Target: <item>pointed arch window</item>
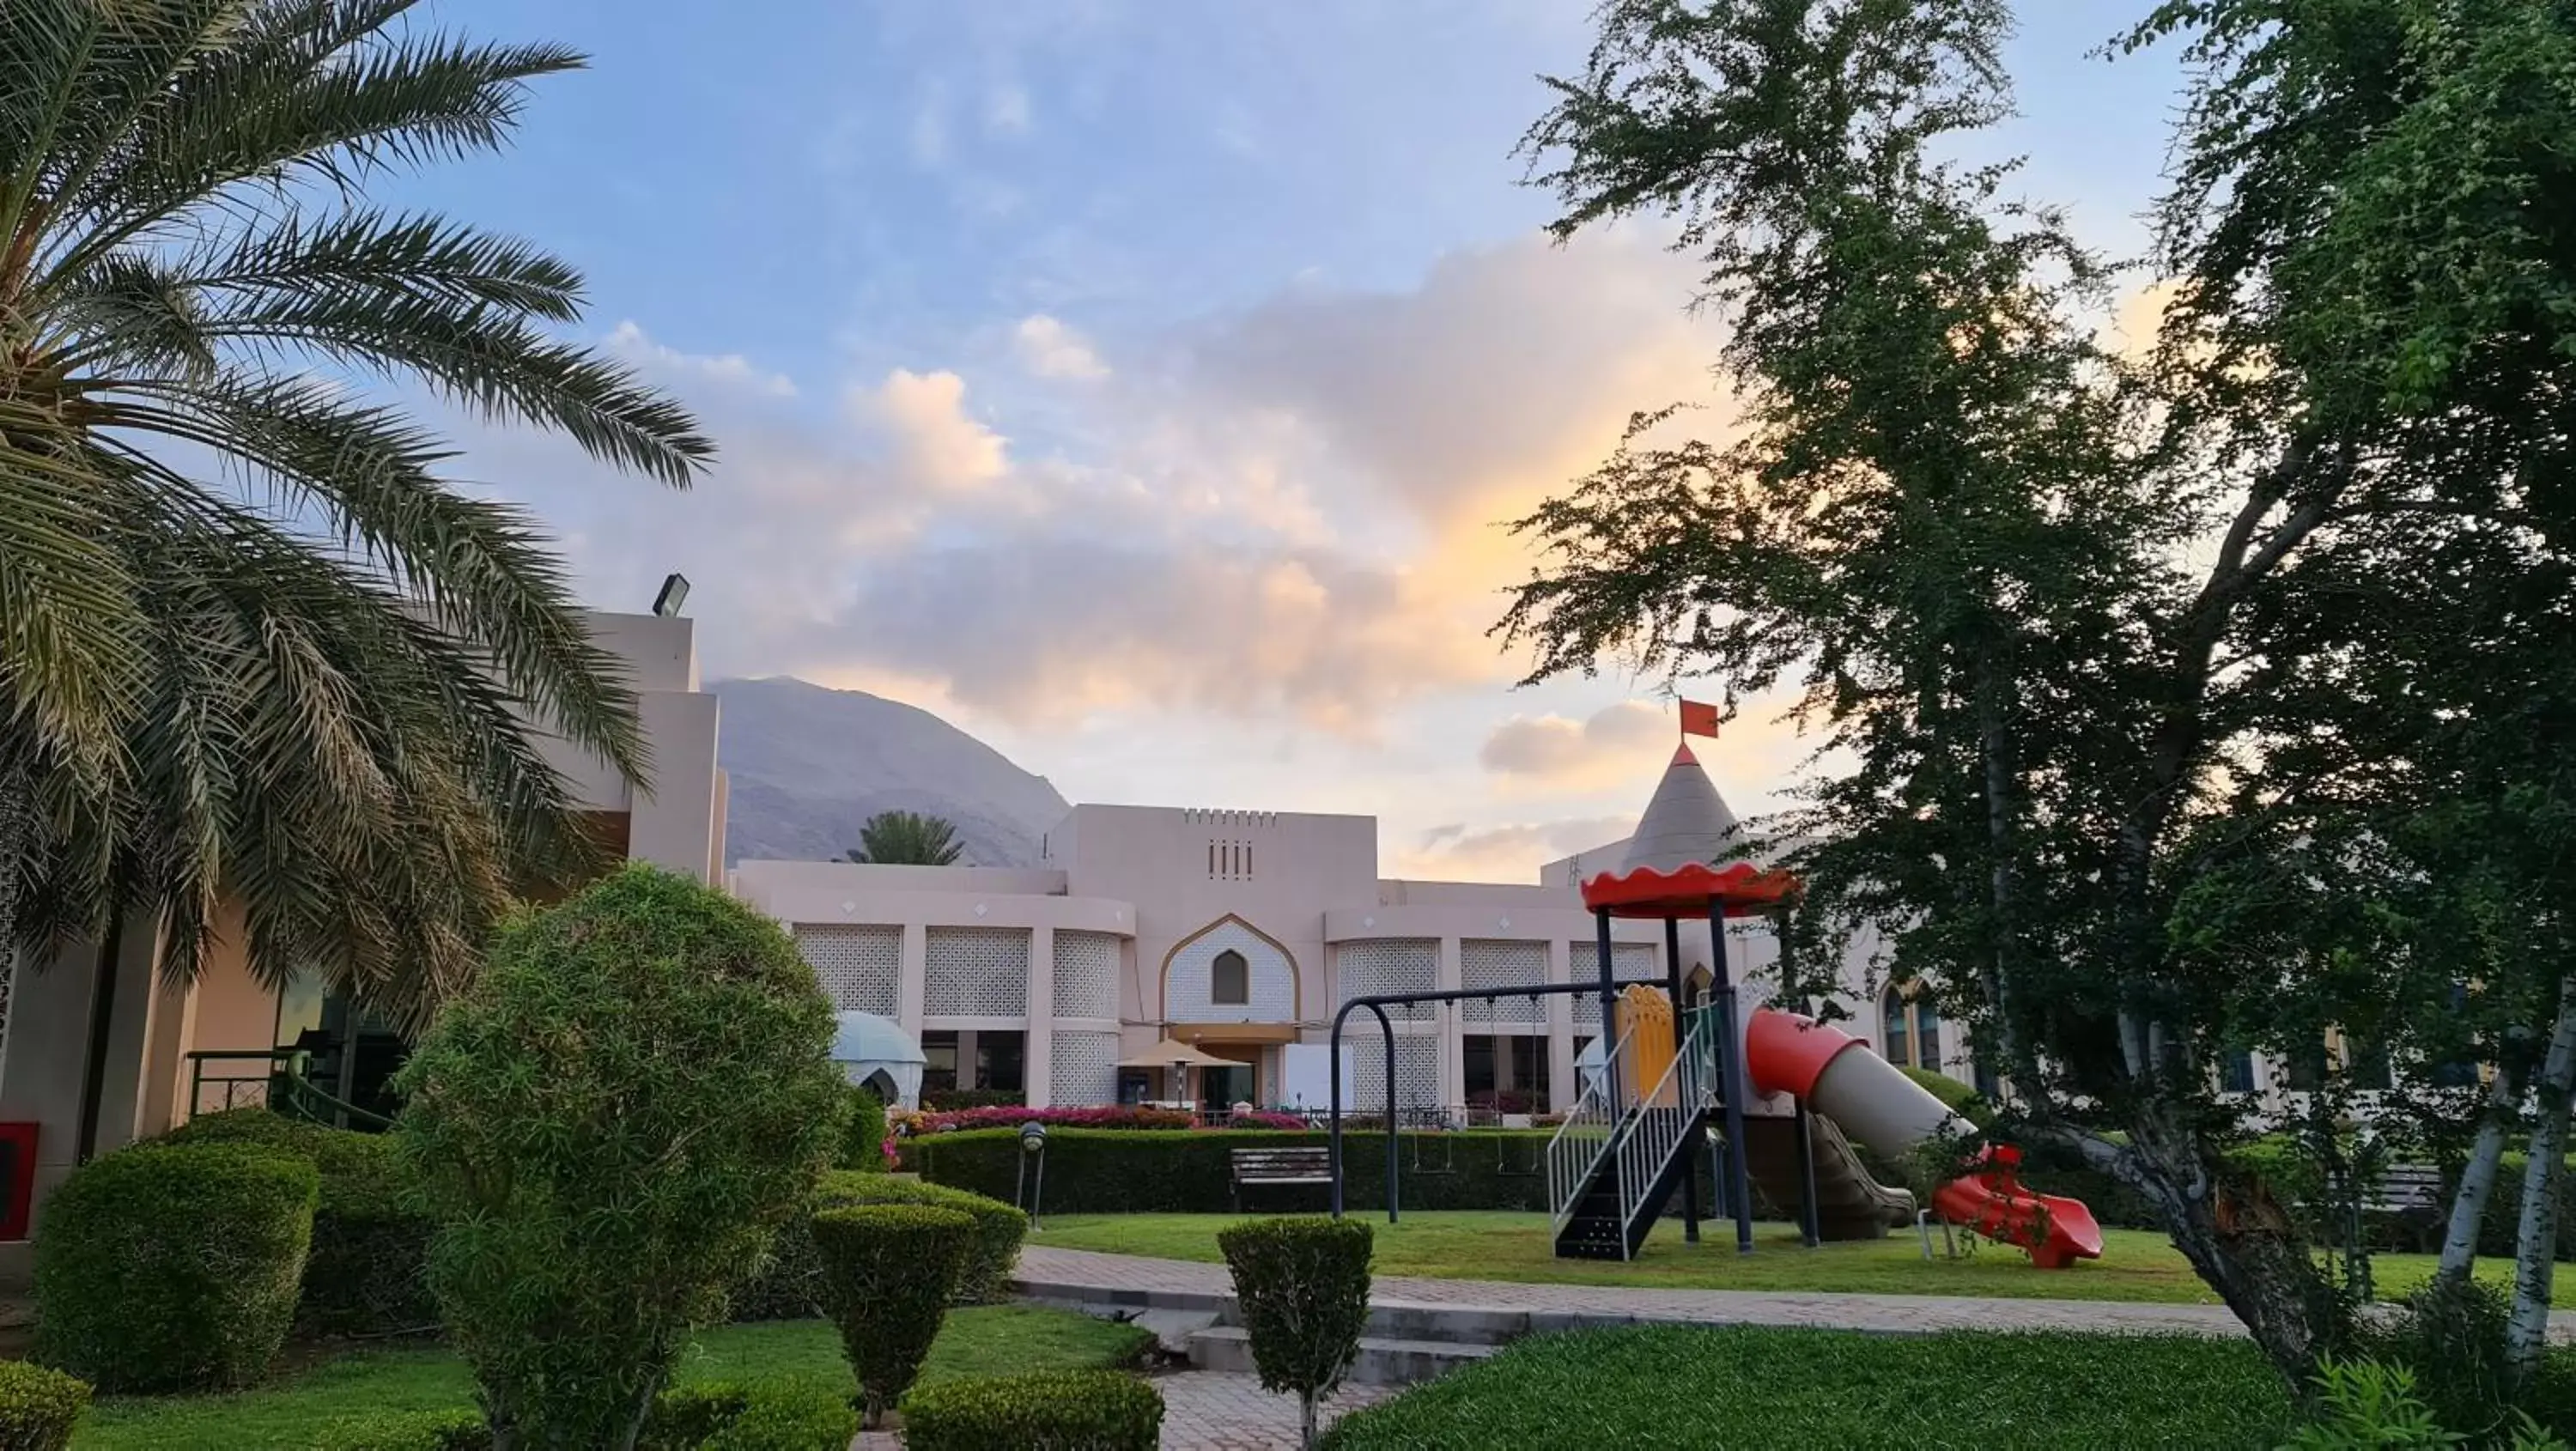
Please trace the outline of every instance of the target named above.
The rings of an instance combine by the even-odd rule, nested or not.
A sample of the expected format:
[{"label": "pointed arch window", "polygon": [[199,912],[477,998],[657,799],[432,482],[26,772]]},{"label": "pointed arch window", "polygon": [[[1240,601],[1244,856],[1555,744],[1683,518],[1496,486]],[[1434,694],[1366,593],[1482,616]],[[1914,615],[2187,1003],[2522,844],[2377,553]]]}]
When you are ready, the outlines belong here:
[{"label": "pointed arch window", "polygon": [[1238,1006],[1248,1005],[1250,1001],[1249,965],[1245,955],[1231,948],[1218,953],[1211,964],[1210,1002],[1215,1005]]}]

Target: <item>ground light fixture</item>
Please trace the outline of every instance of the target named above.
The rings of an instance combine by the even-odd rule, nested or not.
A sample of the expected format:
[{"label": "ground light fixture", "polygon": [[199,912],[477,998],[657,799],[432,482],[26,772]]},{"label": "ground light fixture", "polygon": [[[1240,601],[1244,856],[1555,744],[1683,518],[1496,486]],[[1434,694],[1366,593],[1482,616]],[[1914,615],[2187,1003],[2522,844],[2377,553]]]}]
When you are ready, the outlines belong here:
[{"label": "ground light fixture", "polygon": [[1043,1122],[1031,1121],[1022,1125],[1019,1132],[1021,1150],[1018,1178],[1013,1201],[1028,1213],[1032,1232],[1041,1228],[1039,1200],[1042,1196],[1044,1156],[1048,1131]]}]

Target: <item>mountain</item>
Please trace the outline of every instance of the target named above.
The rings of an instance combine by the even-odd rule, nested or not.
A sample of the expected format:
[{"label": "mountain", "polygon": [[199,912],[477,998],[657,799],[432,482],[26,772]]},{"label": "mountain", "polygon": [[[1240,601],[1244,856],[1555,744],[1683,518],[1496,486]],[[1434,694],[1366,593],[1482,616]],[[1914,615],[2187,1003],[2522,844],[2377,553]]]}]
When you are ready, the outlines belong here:
[{"label": "mountain", "polygon": [[1046,779],[1023,770],[980,741],[924,710],[862,692],[832,690],[788,677],[722,681],[707,688],[722,700],[718,763],[730,775],[727,862],[749,859],[836,860],[859,842],[859,826],[877,812],[900,809],[938,815],[954,824],[965,849],[960,862],[980,866],[1026,866],[1038,862],[1042,836],[1065,817],[1070,807]]}]

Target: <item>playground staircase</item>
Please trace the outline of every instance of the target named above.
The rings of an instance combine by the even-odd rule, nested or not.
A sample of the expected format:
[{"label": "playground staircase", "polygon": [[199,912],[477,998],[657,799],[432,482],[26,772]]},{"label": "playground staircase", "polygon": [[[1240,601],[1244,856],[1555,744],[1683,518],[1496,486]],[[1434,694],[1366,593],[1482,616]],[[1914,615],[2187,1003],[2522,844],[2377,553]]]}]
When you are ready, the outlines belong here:
[{"label": "playground staircase", "polygon": [[1633,1259],[1693,1160],[1687,1150],[1703,1137],[1716,1103],[1715,1012],[1703,1010],[1689,1015],[1689,1027],[1666,1063],[1643,1063],[1652,1080],[1640,1071],[1640,1045],[1636,1031],[1623,1034],[1550,1143],[1547,1159],[1556,1253],[1560,1258]]}]

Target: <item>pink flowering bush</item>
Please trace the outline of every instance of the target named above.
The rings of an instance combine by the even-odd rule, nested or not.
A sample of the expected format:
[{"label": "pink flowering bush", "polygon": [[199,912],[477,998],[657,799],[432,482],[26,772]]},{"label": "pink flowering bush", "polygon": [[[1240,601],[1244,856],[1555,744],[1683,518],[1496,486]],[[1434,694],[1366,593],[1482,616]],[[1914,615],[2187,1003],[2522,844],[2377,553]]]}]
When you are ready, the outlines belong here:
[{"label": "pink flowering bush", "polygon": [[[961,1130],[1018,1127],[1031,1121],[1054,1127],[1142,1130],[1186,1130],[1197,1126],[1192,1114],[1179,1110],[1123,1105],[1035,1108],[1012,1106],[980,1107],[943,1112],[905,1113],[893,1120],[902,1134],[915,1137]],[[1227,1116],[1221,1126],[1242,1129],[1303,1130],[1309,1125],[1295,1115],[1248,1111]]]}]

